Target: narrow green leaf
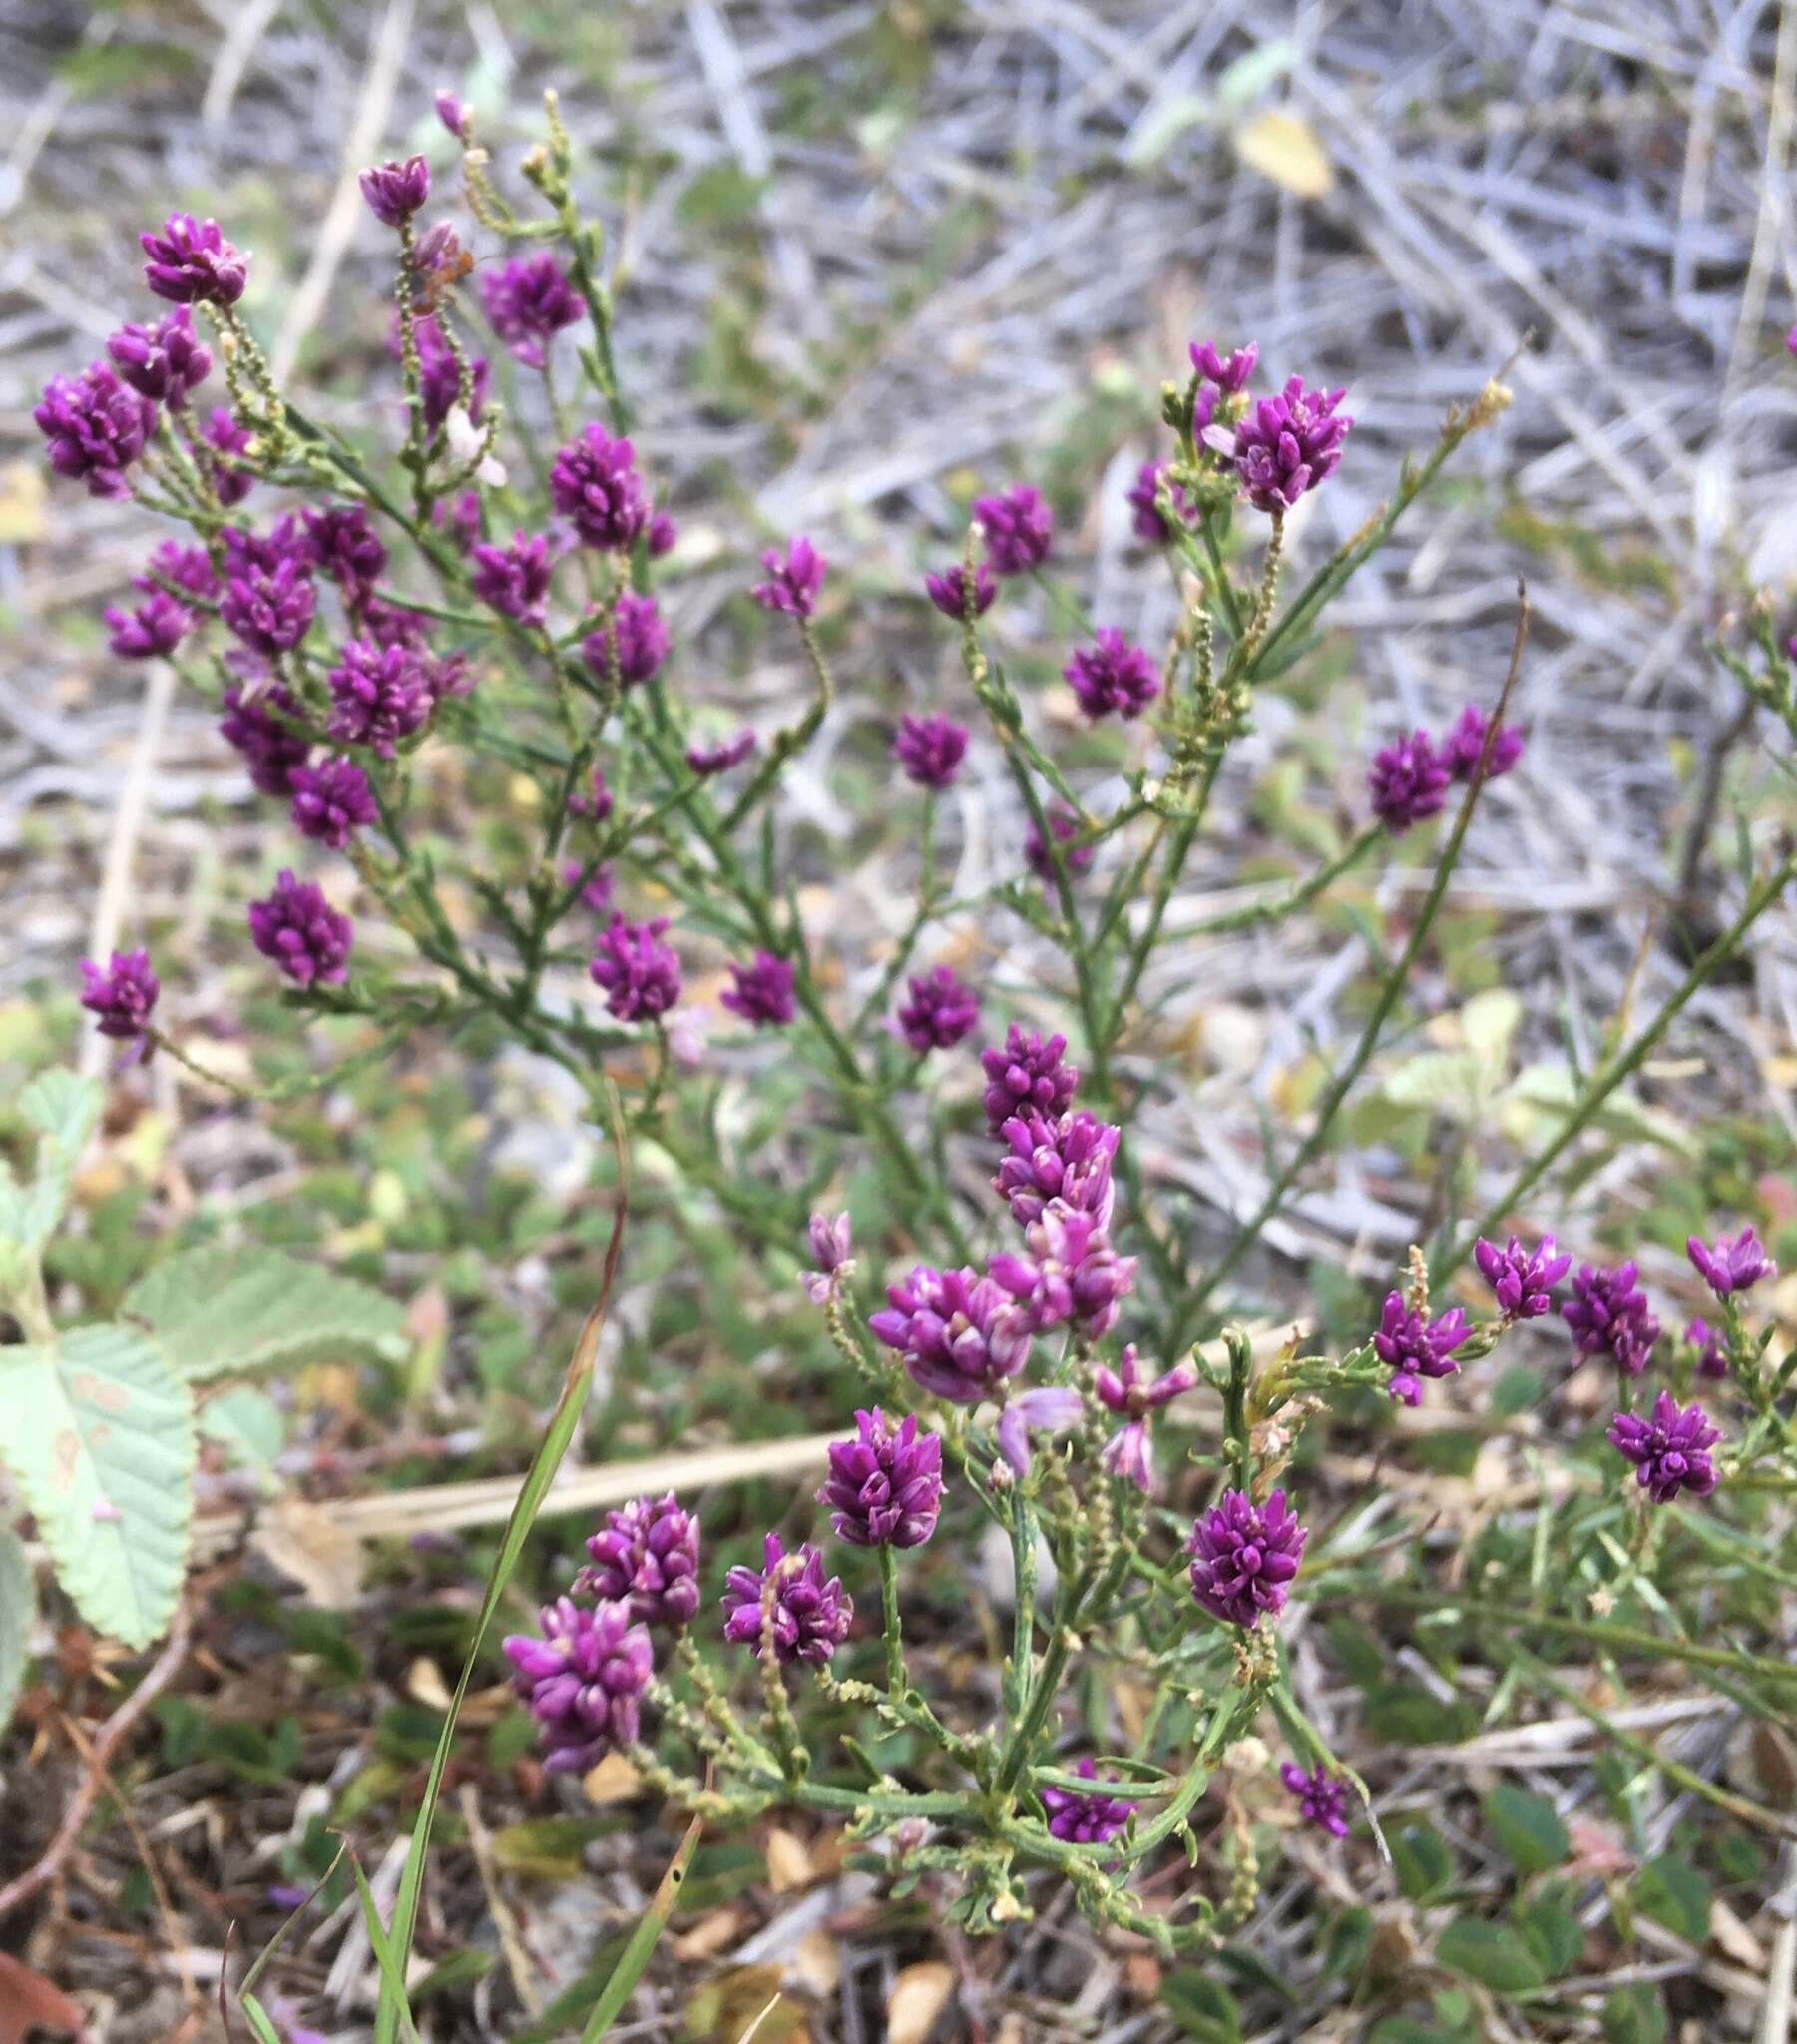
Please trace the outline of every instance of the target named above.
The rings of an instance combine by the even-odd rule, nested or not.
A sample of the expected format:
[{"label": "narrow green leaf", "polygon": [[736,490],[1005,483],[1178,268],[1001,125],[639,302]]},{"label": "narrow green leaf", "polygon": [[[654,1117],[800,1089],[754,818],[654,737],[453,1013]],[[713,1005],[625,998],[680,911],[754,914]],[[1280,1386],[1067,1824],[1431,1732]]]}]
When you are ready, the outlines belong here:
[{"label": "narrow green leaf", "polygon": [[270,1249],[208,1246],[175,1255],[153,1269],[127,1292],[121,1314],[146,1324],[186,1378],[194,1381],[293,1368],[311,1361],[366,1356],[395,1359],[404,1353],[405,1317],[402,1307],[371,1287]]},{"label": "narrow green leaf", "polygon": [[678,1900],[680,1889],[698,1842],[701,1826],[699,1818],[694,1817],[648,1907],[644,1913],[582,2031],[581,2044],[598,2044],[633,1992]]},{"label": "narrow green leaf", "polygon": [[5,1729],[25,1683],[30,1637],[35,1622],[37,1605],[35,1576],[20,1540],[9,1530],[0,1526],[0,1733]]},{"label": "narrow green leaf", "polygon": [[0,1349],[0,1409],[9,1415],[0,1449],[41,1529],[62,1585],[90,1624],[135,1648],[147,1647],[165,1630],[175,1608],[186,1565],[197,1434],[191,1394],[153,1343],[128,1327],[102,1324],[69,1330],[53,1345]]},{"label": "narrow green leaf", "polygon": [[245,1992],[239,1996],[239,2004],[251,2028],[260,2044],[282,2044],[282,2040],[271,2019],[253,1994]]}]

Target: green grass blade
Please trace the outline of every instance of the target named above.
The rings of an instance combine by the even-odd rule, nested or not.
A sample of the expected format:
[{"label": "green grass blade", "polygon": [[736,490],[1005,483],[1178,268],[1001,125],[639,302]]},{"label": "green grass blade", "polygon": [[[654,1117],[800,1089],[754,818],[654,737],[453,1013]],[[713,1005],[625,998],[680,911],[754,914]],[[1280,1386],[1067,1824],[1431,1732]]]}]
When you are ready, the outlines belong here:
[{"label": "green grass blade", "polygon": [[680,1888],[699,1839],[702,1820],[694,1817],[657,1890],[592,2011],[582,2033],[580,2044],[598,2044],[623,2008],[640,1979],[677,1901]]}]

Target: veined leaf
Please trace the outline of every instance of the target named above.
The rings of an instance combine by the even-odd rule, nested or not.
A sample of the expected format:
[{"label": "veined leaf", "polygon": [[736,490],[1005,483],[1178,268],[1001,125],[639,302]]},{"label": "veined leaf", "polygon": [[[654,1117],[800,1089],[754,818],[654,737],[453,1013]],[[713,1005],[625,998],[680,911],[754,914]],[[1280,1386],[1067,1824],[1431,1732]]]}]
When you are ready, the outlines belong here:
[{"label": "veined leaf", "polygon": [[35,1577],[22,1545],[11,1531],[0,1526],[0,1732],[6,1727],[24,1684],[30,1639],[37,1608]]},{"label": "veined leaf", "polygon": [[404,1309],[369,1286],[269,1249],[208,1246],[176,1255],[152,1269],[125,1294],[123,1317],[144,1322],[183,1375],[193,1381],[293,1368],[312,1361],[357,1356],[394,1357],[404,1352]]},{"label": "veined leaf", "polygon": [[0,1189],[0,1233],[31,1250],[43,1245],[66,1211],[74,1170],[98,1120],[105,1094],[99,1084],[62,1069],[41,1072],[18,1096],[18,1110],[39,1135],[33,1181],[23,1186],[9,1183]]},{"label": "veined leaf", "polygon": [[41,1529],[62,1583],[90,1624],[137,1649],[150,1645],[168,1625],[181,1587],[187,1552],[197,1440],[192,1395],[156,1346],[130,1327],[102,1324],[69,1330],[53,1344],[0,1349],[0,1410],[7,1414],[0,1449]]}]

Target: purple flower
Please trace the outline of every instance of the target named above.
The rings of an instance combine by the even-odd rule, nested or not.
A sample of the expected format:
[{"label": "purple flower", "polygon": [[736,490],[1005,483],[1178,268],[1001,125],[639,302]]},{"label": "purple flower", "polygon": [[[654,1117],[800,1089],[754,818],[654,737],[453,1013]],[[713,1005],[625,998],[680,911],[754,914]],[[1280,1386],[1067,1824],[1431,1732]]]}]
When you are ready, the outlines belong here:
[{"label": "purple flower", "polygon": [[1289,1507],[1284,1489],[1275,1489],[1262,1507],[1242,1491],[1234,1488],[1225,1493],[1218,1505],[1196,1520],[1188,1546],[1192,1595],[1201,1608],[1219,1619],[1247,1627],[1256,1626],[1263,1615],[1277,1617],[1287,1601],[1290,1585],[1298,1572],[1307,1531]]},{"label": "purple flower", "polygon": [[463,247],[453,225],[445,221],[439,221],[426,230],[414,243],[410,258],[412,269],[431,286],[442,288],[458,282],[473,267],[473,257]]},{"label": "purple flower", "polygon": [[514,1688],[537,1722],[547,1750],[544,1764],[550,1772],[586,1772],[609,1752],[635,1744],[640,1734],[640,1699],[654,1672],[653,1646],[647,1628],[633,1621],[629,1605],[614,1601],[586,1611],[565,1596],[541,1612],[542,1637],[512,1636],[504,1639],[504,1651],[516,1670]]},{"label": "purple flower", "polygon": [[603,624],[582,641],[582,655],[589,669],[602,684],[610,682],[612,648],[615,640],[619,681],[626,688],[652,680],[665,662],[671,646],[670,634],[653,597],[624,591],[617,597],[610,628]]},{"label": "purple flower", "polygon": [[303,558],[337,582],[351,603],[358,603],[379,579],[387,564],[387,550],[370,523],[366,507],[360,503],[303,508],[301,515],[305,536],[302,546]]},{"label": "purple flower", "polygon": [[289,774],[292,821],[301,834],[342,851],[355,831],[378,820],[378,809],[366,774],[357,762],[334,756],[315,767],[308,764],[295,766]]},{"label": "purple flower", "polygon": [[96,1016],[99,1034],[130,1046],[123,1063],[146,1062],[155,1046],[148,1032],[149,1018],[160,995],[160,981],[151,966],[147,948],[128,952],[113,951],[105,969],[85,958],[81,963],[84,985],[79,1002]]},{"label": "purple flower", "polygon": [[850,1215],[845,1211],[832,1218],[821,1212],[812,1213],[808,1226],[810,1246],[819,1268],[802,1272],[799,1278],[813,1304],[824,1306],[838,1292],[847,1271],[852,1267],[852,1235]]},{"label": "purple flower", "polygon": [[1026,573],[1040,565],[1050,552],[1053,540],[1053,514],[1037,488],[1019,484],[1001,494],[978,497],[973,512],[984,533],[986,554],[992,568],[1000,577]]},{"label": "purple flower", "polygon": [[794,998],[794,968],[789,961],[763,949],[757,950],[750,964],[731,963],[729,967],[734,985],[720,996],[720,1005],[759,1028],[782,1027],[791,1023],[796,1013]]},{"label": "purple flower", "polygon": [[1137,1348],[1133,1342],[1124,1346],[1115,1371],[1102,1364],[1094,1373],[1094,1389],[1103,1407],[1125,1418],[1125,1423],[1107,1443],[1101,1455],[1103,1467],[1150,1495],[1155,1488],[1147,1425],[1149,1414],[1171,1399],[1194,1387],[1200,1379],[1195,1364],[1185,1363],[1149,1381],[1139,1366]]},{"label": "purple flower", "polygon": [[243,684],[232,684],[224,697],[226,714],[219,723],[220,734],[243,757],[253,786],[264,794],[286,799],[294,790],[293,773],[309,762],[311,742],[288,722],[270,713],[275,709],[297,718],[297,705],[288,690],[277,685],[253,699],[246,698]]},{"label": "purple flower", "polygon": [[358,182],[364,199],[373,214],[385,226],[398,229],[422,208],[429,196],[431,175],[423,155],[414,155],[404,160],[390,160],[360,171]]},{"label": "purple flower", "polygon": [[[1040,828],[1032,821],[1025,840],[1025,859],[1031,870],[1047,884],[1054,880],[1054,864]],[[1051,835],[1063,844],[1080,834],[1084,827],[1078,815],[1064,804],[1056,803],[1046,812]],[[1063,852],[1063,861],[1070,877],[1076,877],[1088,870],[1096,857],[1096,844],[1089,842],[1072,846]]]},{"label": "purple flower", "polygon": [[1052,1121],[1033,1112],[1006,1120],[1001,1131],[1010,1147],[991,1183],[1009,1201],[1014,1218],[1023,1226],[1038,1220],[1049,1201],[1058,1200],[1072,1210],[1092,1214],[1102,1228],[1109,1223],[1114,1197],[1112,1167],[1122,1130],[1077,1109]]},{"label": "purple flower", "polygon": [[895,1425],[878,1407],[856,1413],[857,1438],[829,1444],[829,1475],[816,1500],[832,1510],[832,1527],[838,1538],[858,1547],[914,1548],[928,1541],[937,1526],[943,1493],[940,1438],[921,1430],[914,1415]]},{"label": "purple flower", "polygon": [[552,564],[548,540],[542,535],[530,535],[516,529],[512,543],[505,545],[474,543],[469,550],[474,567],[470,583],[476,596],[496,611],[533,627],[544,623],[544,603],[550,587]]},{"label": "purple flower", "polygon": [[652,514],[645,535],[645,545],[651,558],[662,558],[671,553],[677,542],[678,528],[672,516],[665,511],[658,510]]},{"label": "purple flower", "polygon": [[1066,1038],[1058,1034],[1045,1039],[1037,1032],[1026,1033],[1015,1023],[1009,1026],[1004,1046],[985,1049],[980,1058],[988,1082],[983,1099],[990,1133],[998,1135],[1014,1115],[1033,1113],[1049,1118],[1059,1118],[1071,1103],[1080,1077],[1077,1069],[1065,1062]]},{"label": "purple flower", "polygon": [[434,106],[438,119],[451,137],[459,141],[467,141],[466,128],[469,109],[454,91],[448,88],[441,88],[434,95]]},{"label": "purple flower", "polygon": [[1144,649],[1127,640],[1118,628],[1102,627],[1096,631],[1094,647],[1075,653],[1063,672],[1086,716],[1094,720],[1114,712],[1126,720],[1138,716],[1160,691],[1160,677],[1153,661]]},{"label": "purple flower", "polygon": [[359,638],[346,643],[327,678],[332,706],[326,734],[340,744],[365,745],[382,758],[392,759],[399,741],[420,731],[429,721],[435,702],[417,654],[404,646],[380,646]]},{"label": "purple flower", "polygon": [[1194,368],[1226,395],[1235,395],[1243,390],[1258,360],[1258,346],[1253,343],[1235,350],[1225,358],[1221,356],[1213,342],[1189,343],[1188,354]]},{"label": "purple flower", "polygon": [[133,578],[133,588],[151,594],[168,584],[203,599],[216,599],[222,586],[206,547],[169,540],[159,543],[152,553],[145,573]]},{"label": "purple flower", "polygon": [[890,750],[909,778],[916,784],[940,790],[949,787],[956,777],[970,741],[967,728],[941,714],[919,717],[908,714],[902,717]]},{"label": "purple flower", "polygon": [[[460,399],[461,366],[436,315],[423,315],[413,321],[413,331],[420,364],[420,399],[426,427],[434,433]],[[480,415],[484,408],[491,367],[484,356],[472,356],[468,362],[470,380],[469,409],[471,417]],[[396,359],[402,354],[402,339],[396,322],[389,338],[389,351]]]},{"label": "purple flower", "polygon": [[500,267],[481,272],[480,291],[487,317],[495,332],[517,359],[540,370],[545,364],[548,345],[558,331],[581,321],[587,314],[584,301],[553,256],[546,252],[509,260]]},{"label": "purple flower", "polygon": [[1472,1337],[1463,1309],[1455,1308],[1432,1319],[1407,1306],[1402,1292],[1393,1289],[1384,1300],[1380,1325],[1371,1342],[1377,1355],[1393,1372],[1387,1388],[1391,1397],[1413,1407],[1420,1402],[1422,1378],[1440,1379],[1456,1373],[1459,1367],[1452,1354]]},{"label": "purple flower", "polygon": [[220,607],[224,623],[250,651],[270,659],[297,646],[305,637],[315,611],[316,591],[305,564],[289,557],[271,570],[255,570],[230,577]]},{"label": "purple flower", "polygon": [[1281,1781],[1298,1802],[1302,1816],[1309,1823],[1337,1837],[1346,1837],[1348,1830],[1346,1812],[1349,1805],[1349,1790],[1346,1781],[1331,1774],[1320,1764],[1308,1773],[1293,1763],[1287,1762],[1281,1767]]},{"label": "purple flower", "polygon": [[777,549],[770,549],[761,554],[761,564],[769,579],[750,590],[755,601],[765,608],[805,619],[813,617],[827,564],[806,536],[792,538],[783,557]]},{"label": "purple flower", "polygon": [[1007,1402],[995,1429],[998,1448],[1007,1465],[1019,1476],[1028,1475],[1032,1460],[1030,1432],[1064,1433],[1078,1426],[1085,1416],[1085,1405],[1080,1391],[1070,1386],[1042,1386],[1025,1391]]},{"label": "purple flower", "polygon": [[[1165,545],[1173,535],[1158,507],[1159,486],[1169,464],[1162,460],[1143,463],[1125,500],[1131,505],[1133,529],[1137,537],[1146,545]],[[1171,499],[1174,510],[1183,519],[1188,521],[1195,517],[1195,508],[1181,488],[1174,484],[1171,488]]]},{"label": "purple flower", "polygon": [[880,1340],[900,1353],[905,1368],[922,1390],[956,1403],[976,1404],[1000,1382],[1018,1372],[1027,1360],[1034,1332],[1029,1312],[999,1283],[969,1268],[945,1271],[919,1264],[903,1284],[888,1287],[889,1307],[870,1316],[869,1327]]},{"label": "purple flower", "polygon": [[299,881],[290,869],[281,871],[272,895],[248,907],[248,925],[256,949],[303,989],[316,983],[339,984],[347,978],[347,961],[354,940],[351,918],[331,907],[317,883]]},{"label": "purple flower", "polygon": [[570,797],[568,805],[570,813],[591,819],[597,823],[602,823],[612,814],[615,804],[602,767],[595,766],[593,772],[590,791],[584,794],[578,792]]},{"label": "purple flower", "polygon": [[1525,1249],[1514,1234],[1502,1250],[1482,1237],[1475,1245],[1475,1259],[1507,1321],[1536,1318],[1552,1310],[1552,1289],[1566,1275],[1572,1264],[1571,1254],[1557,1254],[1556,1238],[1548,1233],[1533,1252]]},{"label": "purple flower", "polygon": [[214,356],[198,337],[189,308],[184,303],[154,323],[127,322],[107,339],[107,351],[125,381],[143,397],[181,409],[190,392],[210,375]]},{"label": "purple flower", "polygon": [[778,1662],[826,1663],[847,1635],[854,1605],[837,1578],[824,1579],[821,1553],[807,1542],[788,1554],[776,1533],[765,1535],[763,1569],[735,1566],[728,1573],[722,1607],[725,1613],[724,1639],[758,1649],[768,1639]]},{"label": "purple flower", "polygon": [[[925,588],[932,604],[945,615],[960,623],[967,620],[970,599],[969,571],[965,564],[957,563],[945,571],[925,574]],[[972,570],[971,593],[972,616],[977,617],[987,612],[997,595],[997,582],[990,566],[983,560]]]},{"label": "purple flower", "polygon": [[601,864],[589,871],[584,861],[576,859],[563,862],[561,871],[564,884],[572,887],[578,882],[580,886],[579,898],[585,906],[596,913],[603,914],[610,908],[615,888],[614,873],[609,865]]},{"label": "purple flower", "polygon": [[1414,824],[1438,813],[1444,807],[1451,771],[1427,732],[1419,729],[1376,753],[1367,776],[1371,805],[1377,817],[1394,835],[1401,835]]},{"label": "purple flower", "polygon": [[617,913],[599,940],[588,974],[607,994],[609,1011],[621,1021],[653,1020],[666,1014],[676,1004],[682,986],[678,956],[661,938],[670,924],[665,916],[640,924],[631,923]]},{"label": "purple flower", "polygon": [[[1055,1838],[1074,1843],[1106,1843],[1120,1834],[1127,1825],[1136,1807],[1132,1801],[1092,1791],[1071,1790],[1050,1785],[1039,1788],[1038,1792],[1048,1816],[1048,1828]],[[1095,1763],[1087,1756],[1074,1771],[1083,1778],[1097,1780]]]},{"label": "purple flower", "polygon": [[[253,443],[253,434],[238,423],[227,408],[220,406],[211,410],[203,434],[204,439],[224,456],[245,453]],[[242,501],[253,488],[256,480],[253,470],[242,463],[227,459],[212,461],[210,471],[214,491],[222,507],[228,508]]]},{"label": "purple flower", "polygon": [[421,654],[428,648],[429,624],[424,615],[401,604],[390,604],[377,599],[368,599],[360,607],[361,635],[380,648],[397,647]]},{"label": "purple flower", "polygon": [[1132,1289],[1138,1260],[1118,1256],[1097,1216],[1072,1209],[1054,1200],[1024,1232],[1028,1256],[1002,1253],[989,1260],[988,1277],[1011,1294],[1038,1333],[1068,1322],[1087,1340],[1101,1339],[1117,1323],[1123,1298]]},{"label": "purple flower", "polygon": [[1292,376],[1280,394],[1251,405],[1235,429],[1234,460],[1244,493],[1255,507],[1269,513],[1291,508],[1306,491],[1329,477],[1339,464],[1341,444],[1354,421],[1336,410],[1345,391],[1307,391],[1300,376]]},{"label": "purple flower", "polygon": [[144,275],[151,291],[161,298],[178,303],[210,302],[228,307],[238,301],[245,287],[248,258],[225,240],[213,219],[198,223],[189,215],[170,215],[161,233],[145,232],[138,237],[148,258]]},{"label": "purple flower", "polygon": [[271,573],[288,561],[309,570],[306,544],[291,513],[281,517],[266,533],[258,534],[246,528],[232,526],[225,527],[220,536],[225,555],[227,577]]},{"label": "purple flower", "polygon": [[109,606],[103,614],[112,631],[109,640],[110,651],[123,658],[144,659],[172,654],[195,621],[190,612],[160,588],[132,611]]},{"label": "purple flower", "polygon": [[[1440,745],[1440,757],[1456,782],[1469,782],[1480,766],[1492,720],[1480,707],[1469,703]],[[1512,770],[1522,756],[1525,746],[1523,734],[1513,726],[1499,726],[1486,778],[1495,778]]]},{"label": "purple flower", "polygon": [[55,474],[85,482],[90,496],[121,499],[131,494],[125,471],[142,452],[156,424],[156,408],[152,402],[127,386],[107,362],[95,361],[77,377],[54,376],[47,383],[32,416],[47,441],[46,456]]},{"label": "purple flower", "polygon": [[1694,1235],[1686,1240],[1687,1253],[1693,1266],[1719,1298],[1749,1288],[1762,1279],[1776,1275],[1776,1267],[1757,1238],[1754,1229],[1748,1225],[1737,1237],[1720,1239],[1711,1247]]},{"label": "purple flower", "polygon": [[1684,1338],[1695,1350],[1695,1374],[1702,1380],[1725,1380],[1730,1372],[1725,1342],[1721,1333],[1711,1328],[1702,1317],[1694,1317],[1684,1329]]},{"label": "purple flower", "polygon": [[685,763],[692,771],[702,778],[712,777],[739,765],[753,753],[758,742],[752,729],[744,727],[730,739],[711,745],[693,745],[684,754]]},{"label": "purple flower", "polygon": [[609,1513],[605,1525],[586,1542],[590,1559],[580,1586],[606,1601],[626,1600],[635,1619],[679,1633],[691,1622],[699,1606],[700,1525],[696,1515],[684,1509],[672,1491],[658,1499],[638,1498]]},{"label": "purple flower", "polygon": [[478,490],[471,488],[461,492],[452,500],[437,502],[432,508],[432,523],[448,532],[462,551],[468,552],[480,541],[482,532],[482,507]]},{"label": "purple flower", "polygon": [[1669,1503],[1683,1490],[1705,1497],[1715,1488],[1717,1477],[1708,1451],[1721,1437],[1697,1403],[1681,1408],[1669,1391],[1660,1391],[1646,1420],[1628,1413],[1616,1413],[1606,1435],[1626,1460],[1636,1466],[1638,1483],[1655,1503]]},{"label": "purple flower", "polygon": [[1631,1260],[1610,1271],[1582,1265],[1572,1279],[1573,1297],[1563,1304],[1562,1315],[1573,1335],[1575,1347],[1581,1358],[1607,1352],[1625,1375],[1636,1376],[1644,1370],[1661,1327],[1637,1285],[1638,1266]]},{"label": "purple flower", "polygon": [[589,422],[576,439],[558,450],[551,473],[551,496],[556,511],[570,520],[584,543],[603,550],[628,551],[645,529],[651,511],[630,439],[612,437],[598,422]]},{"label": "purple flower", "polygon": [[949,966],[939,965],[926,975],[909,977],[909,1000],[898,1009],[896,1020],[901,1034],[911,1049],[921,1055],[933,1049],[951,1049],[977,1025],[980,1005],[978,997]]}]

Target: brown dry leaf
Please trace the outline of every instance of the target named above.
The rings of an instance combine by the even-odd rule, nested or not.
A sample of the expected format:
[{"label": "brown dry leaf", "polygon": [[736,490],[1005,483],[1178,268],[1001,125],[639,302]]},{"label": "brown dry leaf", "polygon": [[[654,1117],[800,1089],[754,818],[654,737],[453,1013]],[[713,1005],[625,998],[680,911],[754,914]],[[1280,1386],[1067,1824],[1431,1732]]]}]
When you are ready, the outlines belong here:
[{"label": "brown dry leaf", "polygon": [[1234,134],[1237,153],[1249,167],[1300,198],[1317,199],[1329,194],[1334,182],[1334,170],[1314,130],[1302,118],[1282,110],[1270,109],[1252,118]]},{"label": "brown dry leaf", "polygon": [[810,2034],[803,2012],[780,1996],[781,1968],[769,1964],[732,1968],[696,1989],[685,2005],[686,2044],[739,2044],[751,2033],[756,2044],[801,2044]]},{"label": "brown dry leaf", "polygon": [[736,1943],[748,1920],[746,1911],[732,1905],[710,1911],[693,1927],[671,1941],[671,1947],[677,1957],[687,1962],[717,1957]]},{"label": "brown dry leaf", "polygon": [[1712,1900],[1710,1929],[1713,1940],[1727,1957],[1750,1971],[1764,1974],[1768,1961],[1765,1948],[1742,1920],[1722,1898]]},{"label": "brown dry leaf", "polygon": [[643,1785],[639,1772],[622,1754],[610,1753],[584,1776],[582,1787],[589,1800],[602,1805],[634,1800],[641,1792]]},{"label": "brown dry leaf", "polygon": [[804,1887],[814,1880],[815,1874],[810,1855],[802,1841],[790,1832],[776,1828],[768,1831],[764,1847],[771,1886],[776,1893]]},{"label": "brown dry leaf", "polygon": [[840,1982],[841,1956],[837,1941],[828,1931],[817,1929],[805,1934],[799,1941],[788,1961],[787,1974],[797,1984],[820,1999],[834,1995]]},{"label": "brown dry leaf", "polygon": [[406,1693],[415,1702],[437,1711],[447,1713],[451,1705],[450,1693],[436,1664],[426,1657],[419,1657],[411,1664],[406,1681]]},{"label": "brown dry leaf", "polygon": [[952,1967],[943,1961],[917,1963],[900,1970],[887,2005],[888,2044],[924,2044],[953,1992],[954,1976]]},{"label": "brown dry leaf", "polygon": [[316,1608],[340,1610],[350,1608],[359,1596],[363,1553],[360,1542],[328,1513],[290,1498],[280,1498],[263,1511],[250,1537],[250,1547],[280,1574],[298,1585],[306,1602]]},{"label": "brown dry leaf", "polygon": [[1150,1953],[1137,1953],[1128,1954],[1123,1961],[1123,1977],[1126,1992],[1136,2001],[1153,2002],[1159,1994],[1163,1973],[1160,1964]]},{"label": "brown dry leaf", "polygon": [[1752,1755],[1756,1772],[1767,1795],[1778,1806],[1788,1808],[1797,1804],[1797,1748],[1786,1734],[1769,1722],[1755,1722],[1751,1736]]},{"label": "brown dry leaf", "polygon": [[0,2044],[20,2044],[36,2029],[63,2034],[83,2031],[86,2019],[81,2008],[43,1976],[4,1952],[0,1952]]}]

